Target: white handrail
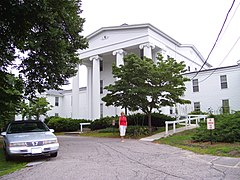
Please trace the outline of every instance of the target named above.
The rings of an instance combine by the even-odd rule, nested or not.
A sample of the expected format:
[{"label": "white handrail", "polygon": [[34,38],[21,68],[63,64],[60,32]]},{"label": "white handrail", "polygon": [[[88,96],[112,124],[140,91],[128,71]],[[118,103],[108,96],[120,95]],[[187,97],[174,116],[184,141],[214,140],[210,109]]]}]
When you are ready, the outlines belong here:
[{"label": "white handrail", "polygon": [[85,125],[90,125],[92,123],[80,123],[80,131],[81,133],[83,129],[82,126]]},{"label": "white handrail", "polygon": [[188,115],[186,119],[179,120],[173,121],[165,121],[165,134],[168,135],[168,130],[169,130],[168,126],[169,124],[173,124],[173,133],[177,132],[176,131],[176,123],[180,123],[183,122],[185,123],[185,127],[186,129],[188,125],[191,125],[191,121],[194,120],[196,120],[196,126],[197,128],[199,121],[200,123],[201,118],[202,120],[203,118],[205,123],[205,120],[207,116],[208,115]]}]

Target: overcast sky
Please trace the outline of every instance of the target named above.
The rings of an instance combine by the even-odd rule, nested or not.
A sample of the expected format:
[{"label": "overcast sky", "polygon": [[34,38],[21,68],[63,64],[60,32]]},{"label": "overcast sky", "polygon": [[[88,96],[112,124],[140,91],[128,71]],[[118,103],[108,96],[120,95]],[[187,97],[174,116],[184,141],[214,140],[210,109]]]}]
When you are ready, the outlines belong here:
[{"label": "overcast sky", "polygon": [[[234,0],[82,0],[82,12],[81,17],[85,18],[84,29],[83,34],[86,36],[99,29],[102,27],[113,26],[118,26],[124,23],[131,24],[136,24],[149,23],[159,29],[173,38],[181,44],[191,44],[195,46],[203,56],[206,59],[215,42],[215,41],[233,1]],[[233,65],[240,59],[240,40],[236,41],[240,38],[240,0],[236,0],[234,5],[229,15],[223,31],[214,50],[209,59],[208,62],[215,67]],[[80,81],[80,86],[86,85],[85,79]],[[84,68],[81,73],[84,73]]]},{"label": "overcast sky", "polygon": [[[84,26],[84,35],[88,35],[102,27],[113,26],[117,26],[124,23],[133,24],[150,23],[182,44],[193,44],[206,59],[214,43],[221,28],[227,13],[232,4],[233,0],[82,0],[82,8],[83,12],[80,16],[86,19]],[[218,66],[230,50],[240,35],[240,8],[238,8],[240,0],[236,0],[234,5],[230,13],[225,27],[229,26],[226,31],[224,30],[218,44],[209,59],[209,63],[216,67]],[[237,44],[222,65],[223,66],[236,64],[236,61],[240,59],[240,39]]]}]

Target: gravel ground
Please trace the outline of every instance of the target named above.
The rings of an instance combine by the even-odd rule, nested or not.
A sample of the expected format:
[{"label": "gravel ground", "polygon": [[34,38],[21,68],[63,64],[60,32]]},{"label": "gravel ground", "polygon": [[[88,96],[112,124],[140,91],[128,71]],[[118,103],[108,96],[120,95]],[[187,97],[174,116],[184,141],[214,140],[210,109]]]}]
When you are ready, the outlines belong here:
[{"label": "gravel ground", "polygon": [[180,179],[193,180],[220,180],[224,179],[229,180],[240,180],[240,158],[218,157],[219,156],[200,155],[171,146],[135,140],[126,140],[123,144],[119,139],[82,137],[76,136],[58,136],[60,144],[59,156],[55,158],[47,158],[29,163],[27,167],[11,174],[0,177],[1,180],[68,180],[133,180],[152,179],[159,180],[163,179],[170,180]]}]

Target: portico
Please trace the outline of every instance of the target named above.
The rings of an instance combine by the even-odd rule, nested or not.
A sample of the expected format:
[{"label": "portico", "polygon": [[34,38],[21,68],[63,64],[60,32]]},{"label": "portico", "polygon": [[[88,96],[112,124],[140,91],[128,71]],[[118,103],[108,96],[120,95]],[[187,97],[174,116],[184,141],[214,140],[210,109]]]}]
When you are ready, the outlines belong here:
[{"label": "portico", "polygon": [[[103,81],[105,86],[109,84],[114,83],[115,79],[112,77],[106,77],[105,73],[111,74],[112,69],[104,69],[105,72],[101,71],[100,65],[102,62],[104,67],[108,66],[111,67],[114,62],[118,68],[125,63],[123,59],[126,54],[131,52],[130,49],[127,53],[128,48],[125,48],[125,50],[119,49],[113,51],[95,55],[88,58],[84,59],[83,63],[87,68],[87,91],[88,103],[87,101],[89,119],[97,119],[101,117],[101,113],[104,110],[100,108],[103,103],[101,99],[106,93],[100,93],[100,82]],[[82,72],[78,72],[73,81],[73,114],[72,112],[73,118],[79,117],[79,103],[80,99],[78,99],[79,79],[79,75]],[[142,48],[144,50],[143,55],[147,57],[152,58],[153,50],[155,46],[144,43],[137,46],[135,46],[140,48],[134,50],[138,52],[139,55]],[[114,107],[108,107],[113,110],[111,110],[111,114],[107,115],[116,115],[120,113],[121,109]]]}]

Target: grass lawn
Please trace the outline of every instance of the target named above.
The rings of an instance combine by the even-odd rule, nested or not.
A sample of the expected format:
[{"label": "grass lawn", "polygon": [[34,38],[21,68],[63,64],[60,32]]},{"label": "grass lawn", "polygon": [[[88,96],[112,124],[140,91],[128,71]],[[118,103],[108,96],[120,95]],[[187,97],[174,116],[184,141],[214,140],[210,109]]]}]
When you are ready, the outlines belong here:
[{"label": "grass lawn", "polygon": [[5,161],[5,158],[3,153],[2,144],[2,140],[0,137],[0,177],[6,174],[8,174],[20,169],[25,167],[26,163],[26,162],[9,161]]},{"label": "grass lawn", "polygon": [[219,156],[238,157],[240,157],[240,143],[217,143],[213,142],[212,144],[209,142],[194,142],[190,139],[193,133],[194,135],[195,129],[191,129],[193,130],[189,130],[178,133],[175,134],[166,138],[160,139],[155,142],[162,144],[167,144],[173,146],[174,146],[200,154],[207,154]]}]

